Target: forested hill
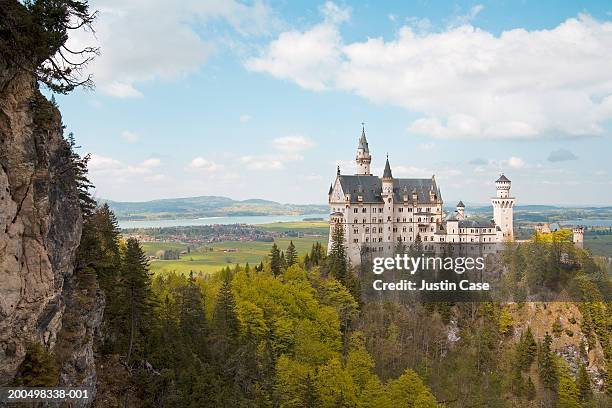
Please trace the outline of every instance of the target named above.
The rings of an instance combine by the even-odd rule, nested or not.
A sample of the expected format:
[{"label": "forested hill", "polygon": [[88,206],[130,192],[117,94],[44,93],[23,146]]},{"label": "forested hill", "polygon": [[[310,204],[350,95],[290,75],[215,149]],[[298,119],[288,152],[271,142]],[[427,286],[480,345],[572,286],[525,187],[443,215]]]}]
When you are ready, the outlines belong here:
[{"label": "forested hill", "polygon": [[329,208],[325,205],[305,204],[284,204],[273,201],[258,199],[234,200],[230,198],[217,196],[200,196],[196,197],[162,199],[142,202],[121,202],[101,199],[99,203],[107,203],[119,219],[129,220],[150,219],[190,219],[202,217],[225,216],[278,215],[298,215],[321,214],[327,213]]}]

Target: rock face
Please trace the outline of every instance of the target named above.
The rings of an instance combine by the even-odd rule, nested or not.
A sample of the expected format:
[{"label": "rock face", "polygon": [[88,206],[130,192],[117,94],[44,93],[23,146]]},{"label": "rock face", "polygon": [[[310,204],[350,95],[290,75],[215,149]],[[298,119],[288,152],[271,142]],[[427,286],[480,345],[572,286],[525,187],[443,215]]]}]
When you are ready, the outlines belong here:
[{"label": "rock face", "polygon": [[[81,234],[82,221],[77,190],[70,159],[70,148],[64,139],[60,112],[40,94],[35,81],[30,75],[8,66],[0,57],[0,384],[8,384],[25,356],[27,344],[38,343],[53,353],[65,315],[66,306],[76,294],[74,271],[75,257]],[[92,309],[72,318],[82,321],[89,320],[94,324],[99,324],[103,308],[103,300],[94,300]],[[93,382],[95,385],[95,372],[90,341],[85,340],[79,365],[83,372],[93,368]],[[72,380],[65,377],[66,367],[62,365],[61,383],[68,383]],[[84,335],[91,337],[94,330],[83,325]],[[76,356],[66,355],[67,361]],[[91,382],[92,372],[86,376]],[[102,297],[96,289],[95,296]]]}]

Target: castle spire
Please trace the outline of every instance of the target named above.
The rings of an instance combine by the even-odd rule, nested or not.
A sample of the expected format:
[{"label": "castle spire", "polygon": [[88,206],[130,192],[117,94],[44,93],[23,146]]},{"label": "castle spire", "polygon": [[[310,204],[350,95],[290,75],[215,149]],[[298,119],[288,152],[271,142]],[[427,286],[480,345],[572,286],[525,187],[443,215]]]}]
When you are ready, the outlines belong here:
[{"label": "castle spire", "polygon": [[358,172],[357,170],[357,175],[371,175],[370,170],[371,156],[369,152],[369,148],[365,133],[365,125],[362,121],[362,130],[358,145],[357,152],[356,161]]},{"label": "castle spire", "polygon": [[389,162],[388,157],[388,153],[387,155],[386,162],[383,174],[383,178],[387,178],[391,179],[393,178]]},{"label": "castle spire", "polygon": [[362,130],[361,135],[359,140],[358,149],[362,149],[364,153],[369,153],[369,148],[365,133],[364,121],[363,123],[362,121]]}]

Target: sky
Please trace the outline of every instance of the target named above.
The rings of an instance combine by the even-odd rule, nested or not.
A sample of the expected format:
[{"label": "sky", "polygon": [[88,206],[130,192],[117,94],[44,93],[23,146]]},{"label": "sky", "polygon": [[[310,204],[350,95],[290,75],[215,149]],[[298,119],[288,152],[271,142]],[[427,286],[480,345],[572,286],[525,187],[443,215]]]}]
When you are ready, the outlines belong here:
[{"label": "sky", "polygon": [[387,152],[394,177],[430,177],[435,174],[445,202],[487,203],[495,193],[494,182],[502,172],[510,179],[517,204],[612,205],[612,4],[605,1],[482,1],[343,2],[200,0],[171,2],[160,0],[92,0],[92,8],[99,11],[94,30],[72,33],[69,46],[99,45],[101,53],[88,67],[96,85],[95,90],[77,90],[68,95],[56,95],[68,133],[73,132],[83,154],[92,154],[89,166],[96,197],[124,201],[208,195],[226,196],[236,199],[262,198],[287,203],[324,203],[338,164],[343,174],[354,174],[357,144],[363,121],[373,159],[373,174],[381,175]]}]

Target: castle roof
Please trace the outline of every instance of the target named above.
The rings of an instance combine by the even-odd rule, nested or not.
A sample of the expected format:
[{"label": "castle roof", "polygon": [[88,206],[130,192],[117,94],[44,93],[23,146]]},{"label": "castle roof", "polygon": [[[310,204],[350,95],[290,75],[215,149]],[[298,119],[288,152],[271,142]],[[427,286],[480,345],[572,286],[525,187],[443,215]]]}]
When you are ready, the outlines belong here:
[{"label": "castle roof", "polygon": [[466,208],[465,207],[465,206],[463,202],[461,201],[460,200],[456,207]]},{"label": "castle roof", "polygon": [[359,141],[358,149],[362,149],[365,151],[363,152],[369,153],[369,148],[365,133],[365,130],[363,126],[362,127],[362,132]]},{"label": "castle roof", "polygon": [[383,178],[393,178],[392,175],[388,158],[388,155],[387,157],[386,162],[383,174]]},{"label": "castle roof", "polygon": [[470,219],[459,220],[459,228],[493,228],[495,227],[495,223],[493,221],[480,218],[468,218]]},{"label": "castle roof", "polygon": [[510,182],[510,181],[503,173],[496,182]]},{"label": "castle roof", "polygon": [[[339,179],[344,194],[350,194],[350,199],[351,203],[383,203],[381,195],[382,191],[382,179],[376,176],[370,175],[340,175]],[[412,201],[412,193],[416,193],[417,197],[417,203],[422,204],[430,203],[430,190],[436,192],[437,198],[441,200],[440,192],[436,184],[435,179],[429,178],[422,179],[410,178],[394,178],[393,183],[394,200],[402,203],[404,194],[408,193],[408,199]],[[362,196],[362,201],[358,200],[358,196]]]}]

